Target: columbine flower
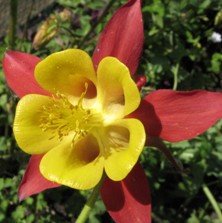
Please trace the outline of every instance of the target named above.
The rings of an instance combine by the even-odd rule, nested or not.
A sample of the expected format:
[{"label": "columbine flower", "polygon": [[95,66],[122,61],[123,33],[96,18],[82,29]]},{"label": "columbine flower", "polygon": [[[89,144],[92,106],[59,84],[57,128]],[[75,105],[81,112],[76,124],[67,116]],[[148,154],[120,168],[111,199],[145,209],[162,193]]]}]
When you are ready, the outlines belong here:
[{"label": "columbine flower", "polygon": [[117,181],[124,179],[128,174],[136,163],[145,143],[145,133],[143,125],[139,120],[133,119],[122,119],[127,115],[133,112],[140,104],[140,96],[136,85],[131,78],[128,68],[116,58],[112,57],[105,57],[99,64],[96,76],[91,58],[83,51],[76,49],[71,49],[52,54],[45,59],[38,63],[35,69],[35,78],[41,87],[52,94],[52,97],[36,94],[29,94],[23,97],[19,102],[17,106],[13,129],[16,140],[20,148],[26,152],[32,154],[45,154],[41,160],[40,167],[40,171],[45,178],[54,182],[78,189],[89,189],[94,187],[101,179],[103,172],[103,168],[110,179]]},{"label": "columbine flower", "polygon": [[46,44],[53,38],[56,36],[59,30],[61,21],[63,21],[63,22],[71,19],[71,12],[67,9],[65,9],[57,15],[56,16],[54,15],[49,16],[41,25],[38,29],[36,34],[35,35],[33,40],[32,47],[35,49],[39,49]]},{"label": "columbine flower", "polygon": [[[78,98],[74,88],[70,88],[70,84],[68,80],[59,76],[57,71],[53,73],[57,77],[61,77],[63,82],[56,80],[57,85],[53,86],[54,78],[48,81],[48,75],[41,80],[36,76],[40,85],[56,96],[53,98],[39,96],[50,101],[44,109],[44,105],[40,107],[43,114],[39,120],[41,120],[38,126],[43,127],[41,132],[49,136],[49,131],[54,132],[42,121],[46,119],[49,124],[49,115],[45,115],[48,107],[48,113],[54,116],[59,114],[56,109],[53,113],[50,104],[57,106],[59,101],[63,104],[71,103],[71,107],[78,105],[88,109],[94,114],[99,111],[106,127],[106,117],[110,121],[111,127],[116,121],[125,122],[128,118],[139,119],[144,125],[147,137],[146,144],[154,146],[161,147],[161,143],[160,138],[171,142],[175,142],[192,138],[204,132],[218,120],[222,118],[222,94],[209,92],[200,90],[187,92],[181,92],[169,90],[158,90],[144,97],[138,108],[134,106],[125,113],[116,117],[112,117],[109,108],[105,104],[103,91],[107,91],[98,83],[105,83],[98,81],[100,66],[104,63],[103,58],[109,56],[116,57],[129,68],[130,73],[135,80],[134,74],[138,66],[138,62],[143,46],[143,29],[140,0],[130,0],[114,14],[102,33],[92,58],[94,66],[98,72],[98,77],[86,76],[87,80],[82,81],[82,88],[77,88],[78,94]],[[122,181],[114,181],[106,177],[101,193],[104,202],[109,213],[116,222],[126,223],[131,222],[151,222],[151,210],[149,189],[147,179],[141,166],[137,163],[129,174]],[[34,69],[39,70],[38,65],[40,59],[34,56],[24,53],[10,51],[6,53],[3,63],[3,66],[7,81],[9,85],[19,97],[29,94],[40,94],[49,96],[49,93],[41,88],[37,83],[34,77]],[[33,151],[33,148],[37,151],[47,152],[46,155],[33,155],[30,160],[21,184],[19,190],[19,198],[23,199],[28,196],[38,193],[46,189],[59,186],[59,185],[42,177],[38,167],[44,164],[44,160],[54,149],[49,150],[39,141],[35,148],[28,147]],[[105,158],[99,155],[102,147],[98,143],[98,135],[96,132],[97,138],[92,134],[88,141],[87,134],[79,140],[84,142],[87,141],[91,143],[95,142],[96,158],[105,160]],[[71,153],[71,145],[75,145],[74,134],[61,136],[63,140],[67,138],[65,145],[67,144],[68,152]],[[118,135],[126,137],[128,130],[119,131],[116,125],[115,129]],[[77,155],[81,156],[80,162],[87,158],[86,155],[78,151]],[[46,67],[47,71],[53,67],[55,68],[55,61],[52,62],[53,66]],[[58,65],[59,73],[67,75]],[[126,101],[120,105],[121,111],[126,105]],[[58,135],[58,131],[53,131],[55,132],[52,143]],[[65,62],[67,63],[73,63],[73,58]],[[61,83],[68,83],[69,88],[67,88]],[[110,103],[112,94],[107,95]],[[114,77],[108,76],[112,79],[117,78],[113,72]],[[114,96],[119,94],[121,86]],[[112,66],[109,66],[109,71],[112,72]],[[36,101],[33,106],[35,106],[40,103]],[[30,109],[34,114],[37,110]],[[119,73],[118,78],[121,78],[122,73]],[[124,119],[120,119],[127,114],[129,114]],[[33,117],[34,123],[36,123],[36,117]],[[141,87],[141,78],[138,84]],[[27,115],[32,114],[27,110]],[[118,62],[122,66],[127,70],[125,66]],[[65,110],[69,113],[71,109]],[[113,105],[118,105],[119,101]],[[94,157],[91,152],[90,157]],[[67,158],[69,163],[71,158]],[[137,156],[141,153],[138,151]],[[98,95],[94,93],[98,91]],[[102,163],[106,166],[105,162]]]}]

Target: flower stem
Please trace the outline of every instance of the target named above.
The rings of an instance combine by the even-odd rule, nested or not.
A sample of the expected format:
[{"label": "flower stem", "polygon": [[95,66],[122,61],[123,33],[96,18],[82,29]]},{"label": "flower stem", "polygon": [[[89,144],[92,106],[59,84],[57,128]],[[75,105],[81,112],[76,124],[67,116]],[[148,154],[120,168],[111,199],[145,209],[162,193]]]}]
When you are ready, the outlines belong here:
[{"label": "flower stem", "polygon": [[207,185],[203,185],[203,190],[206,196],[210,202],[213,208],[217,215],[219,220],[220,220],[221,223],[222,221],[222,213],[218,205],[216,200],[210,190]]},{"label": "flower stem", "polygon": [[94,205],[100,193],[100,190],[103,184],[105,178],[105,174],[103,174],[103,176],[100,181],[93,190],[91,194],[79,215],[75,222],[76,223],[82,223],[86,222],[87,218],[88,219],[90,212]]},{"label": "flower stem", "polygon": [[10,3],[10,19],[9,24],[8,41],[8,45],[9,49],[14,50],[15,46],[15,37],[16,31],[17,15],[17,7],[18,3],[17,0],[11,0]]},{"label": "flower stem", "polygon": [[172,70],[174,77],[174,81],[173,90],[176,90],[177,89],[178,79],[179,64],[178,62],[175,67],[172,68]]}]

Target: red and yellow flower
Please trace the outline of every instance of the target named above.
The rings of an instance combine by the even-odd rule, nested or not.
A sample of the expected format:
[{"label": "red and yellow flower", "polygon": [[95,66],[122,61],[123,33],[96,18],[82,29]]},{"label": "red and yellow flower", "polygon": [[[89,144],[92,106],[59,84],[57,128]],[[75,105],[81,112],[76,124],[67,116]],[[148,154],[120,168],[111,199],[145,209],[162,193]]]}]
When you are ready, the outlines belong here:
[{"label": "red and yellow flower", "polygon": [[141,122],[134,118],[123,118],[136,110],[140,103],[140,95],[136,85],[131,78],[128,68],[116,58],[112,57],[105,57],[99,64],[96,75],[92,61],[88,54],[81,50],[75,49],[70,49],[61,52],[52,54],[37,64],[34,71],[36,80],[40,86],[52,95],[52,97],[38,94],[29,94],[22,97],[17,106],[13,129],[16,140],[20,148],[26,152],[32,154],[45,154],[41,160],[40,167],[41,174],[48,180],[77,189],[92,189],[101,180],[104,168],[108,177],[115,181],[119,181],[125,178],[135,165],[144,146],[145,140],[145,131]]},{"label": "red and yellow flower", "polygon": [[[143,46],[143,27],[140,0],[131,0],[116,12],[106,26],[101,35],[91,60],[85,52],[76,49],[72,49],[53,54],[42,61],[36,57],[25,53],[8,51],[5,55],[3,62],[3,66],[8,84],[21,99],[18,105],[14,125],[14,132],[19,146],[26,152],[34,154],[31,158],[19,189],[19,196],[21,200],[28,196],[38,193],[46,189],[56,187],[61,184],[80,189],[86,189],[95,186],[101,178],[104,168],[108,177],[105,181],[101,192],[103,200],[112,218],[117,222],[151,222],[151,209],[148,183],[143,170],[137,161],[146,139],[146,145],[154,145],[160,139],[175,142],[192,138],[204,132],[222,117],[222,94],[198,90],[187,92],[182,92],[170,90],[157,90],[146,96],[140,101],[139,92],[131,78],[136,79],[135,73]],[[136,85],[141,86],[141,81]]]}]

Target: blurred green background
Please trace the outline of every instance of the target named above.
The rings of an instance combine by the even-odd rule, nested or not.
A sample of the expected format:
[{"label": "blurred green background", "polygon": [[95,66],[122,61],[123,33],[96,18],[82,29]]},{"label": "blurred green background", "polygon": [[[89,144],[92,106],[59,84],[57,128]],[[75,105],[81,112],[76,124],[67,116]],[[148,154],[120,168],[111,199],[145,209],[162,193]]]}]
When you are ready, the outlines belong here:
[{"label": "blurred green background", "polygon": [[[222,78],[222,0],[144,0],[142,9],[144,18],[145,38],[144,50],[141,59],[138,74],[145,74],[147,78],[147,84],[142,90],[143,95],[160,88],[182,90],[203,89],[221,92]],[[185,168],[191,170],[186,174],[182,174],[176,171],[161,152],[153,148],[145,148],[141,160],[150,183],[152,197],[153,223],[221,223],[209,197],[209,193],[213,194],[217,207],[222,210],[222,122],[219,122],[205,133],[194,139],[173,144],[166,142],[166,144],[174,156]],[[20,203],[18,202],[17,191],[25,169],[29,156],[21,151],[17,146],[13,137],[12,128],[15,107],[18,99],[8,87],[5,81],[2,69],[0,66],[0,222],[9,223],[44,223],[73,222],[78,215],[88,195],[88,191],[76,191],[65,187],[49,190],[26,199]],[[57,0],[36,17],[29,16],[25,24],[17,24],[17,33],[13,49],[37,55],[42,58],[53,52],[73,47],[81,48],[92,54],[99,36],[105,24],[119,7],[127,1],[121,0],[111,1],[105,0]],[[99,200],[90,216],[89,223],[112,222],[101,200]],[[1,61],[5,51],[10,44],[10,39],[7,35],[1,38],[0,49]]]}]

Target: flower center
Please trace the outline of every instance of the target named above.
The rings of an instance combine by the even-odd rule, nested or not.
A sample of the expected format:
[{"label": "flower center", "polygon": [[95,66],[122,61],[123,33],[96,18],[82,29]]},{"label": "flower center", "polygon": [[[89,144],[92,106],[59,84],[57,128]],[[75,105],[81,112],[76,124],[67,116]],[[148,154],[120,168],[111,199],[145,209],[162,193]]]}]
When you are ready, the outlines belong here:
[{"label": "flower center", "polygon": [[60,93],[55,94],[57,98],[53,97],[48,104],[43,106],[43,111],[40,118],[40,127],[44,132],[49,130],[52,134],[52,138],[51,136],[50,139],[57,137],[61,141],[64,137],[69,135],[70,133],[73,134],[73,142],[78,139],[86,135],[95,128],[102,127],[103,119],[101,114],[92,109],[88,109],[83,107],[83,99],[87,92],[87,84],[85,84],[85,91],[81,95],[76,105],[71,104],[68,100],[66,96]]}]

